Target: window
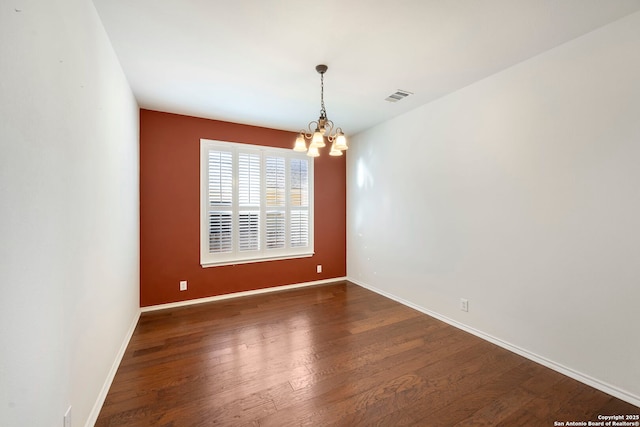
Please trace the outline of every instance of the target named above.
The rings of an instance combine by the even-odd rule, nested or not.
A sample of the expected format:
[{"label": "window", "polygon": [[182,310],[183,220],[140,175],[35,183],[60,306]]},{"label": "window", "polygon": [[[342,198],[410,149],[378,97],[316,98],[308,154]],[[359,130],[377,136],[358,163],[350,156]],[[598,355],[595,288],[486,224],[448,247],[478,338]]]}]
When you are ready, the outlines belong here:
[{"label": "window", "polygon": [[313,255],[313,161],[303,153],[297,153],[292,150],[201,139],[201,263],[203,267],[309,256]]}]

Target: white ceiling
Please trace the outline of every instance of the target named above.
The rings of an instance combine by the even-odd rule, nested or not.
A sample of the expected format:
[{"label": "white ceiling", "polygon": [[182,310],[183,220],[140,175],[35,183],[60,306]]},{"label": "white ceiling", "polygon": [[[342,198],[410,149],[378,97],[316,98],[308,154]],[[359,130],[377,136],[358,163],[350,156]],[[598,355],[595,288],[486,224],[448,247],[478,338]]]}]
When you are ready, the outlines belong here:
[{"label": "white ceiling", "polygon": [[[328,117],[350,135],[447,94],[586,33],[640,9],[640,0],[135,0],[93,0],[140,106],[144,108],[295,131],[305,127],[309,121],[317,119],[320,107],[320,77],[314,69],[317,64],[326,63],[329,68],[325,76],[325,101]],[[396,104],[383,100],[398,89],[412,91],[413,95]]]}]

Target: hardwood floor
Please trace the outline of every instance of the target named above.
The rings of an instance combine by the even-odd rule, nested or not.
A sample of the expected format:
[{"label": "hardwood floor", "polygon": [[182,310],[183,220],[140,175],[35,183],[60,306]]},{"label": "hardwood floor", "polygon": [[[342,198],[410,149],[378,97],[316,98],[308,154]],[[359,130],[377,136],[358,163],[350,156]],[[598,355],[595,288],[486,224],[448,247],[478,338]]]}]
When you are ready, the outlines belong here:
[{"label": "hardwood floor", "polygon": [[146,313],[142,315],[106,399],[96,426],[297,426],[301,425],[374,426],[465,426],[488,425],[519,426],[553,426],[555,421],[597,421],[598,414],[609,415],[640,414],[640,409],[423,314],[353,284],[340,283]]}]

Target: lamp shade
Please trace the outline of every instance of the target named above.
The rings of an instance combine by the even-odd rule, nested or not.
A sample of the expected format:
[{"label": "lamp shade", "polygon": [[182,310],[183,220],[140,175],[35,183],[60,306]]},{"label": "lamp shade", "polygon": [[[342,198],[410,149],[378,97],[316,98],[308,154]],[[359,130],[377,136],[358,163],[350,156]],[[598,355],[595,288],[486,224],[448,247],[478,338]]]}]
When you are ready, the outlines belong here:
[{"label": "lamp shade", "polygon": [[307,153],[307,156],[314,157],[319,157],[319,152],[317,147],[311,146],[310,147]]},{"label": "lamp shade", "polygon": [[303,152],[307,151],[306,143],[303,135],[299,134],[295,142],[294,151]]},{"label": "lamp shade", "polygon": [[335,143],[335,148],[341,151],[349,149],[346,142],[346,138],[342,132],[340,131],[336,138]]},{"label": "lamp shade", "polygon": [[316,130],[313,134],[311,142],[310,147],[317,147],[315,148],[325,147],[326,143],[325,145],[324,138],[322,132],[318,129],[316,129]]},{"label": "lamp shade", "polygon": [[342,156],[343,154],[341,150],[337,149],[337,145],[335,141],[332,144],[330,153],[328,154],[331,156]]}]

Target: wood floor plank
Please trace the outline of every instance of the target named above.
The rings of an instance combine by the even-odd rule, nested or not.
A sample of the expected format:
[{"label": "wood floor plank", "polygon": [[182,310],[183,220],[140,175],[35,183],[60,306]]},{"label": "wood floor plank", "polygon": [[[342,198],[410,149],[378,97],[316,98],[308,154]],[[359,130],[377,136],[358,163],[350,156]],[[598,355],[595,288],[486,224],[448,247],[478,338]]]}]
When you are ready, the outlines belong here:
[{"label": "wood floor plank", "polygon": [[640,409],[384,297],[348,282],[332,284],[177,308],[143,314],[132,337],[95,426],[156,426],[160,427],[199,426],[403,426],[551,426],[555,420],[595,420],[598,414],[639,414]]}]

